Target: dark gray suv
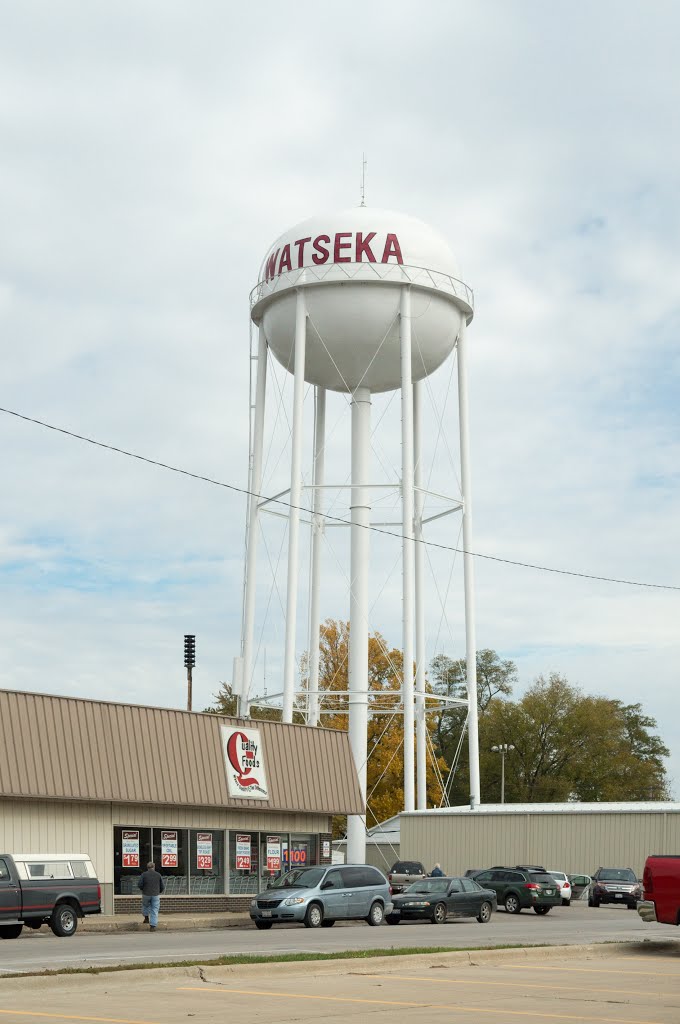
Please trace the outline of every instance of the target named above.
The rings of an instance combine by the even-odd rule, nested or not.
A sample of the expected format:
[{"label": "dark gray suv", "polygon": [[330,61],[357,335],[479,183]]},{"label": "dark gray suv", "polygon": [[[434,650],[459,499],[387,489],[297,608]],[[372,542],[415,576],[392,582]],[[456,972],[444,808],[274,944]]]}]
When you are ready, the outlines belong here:
[{"label": "dark gray suv", "polygon": [[270,884],[269,888],[260,893],[252,900],[249,913],[256,927],[261,930],[269,930],[274,923],[299,922],[310,928],[331,927],[336,920],[363,919],[370,925],[377,926],[382,924],[385,916],[392,908],[390,887],[385,877],[377,868],[367,865],[343,865],[299,868],[293,869]]}]

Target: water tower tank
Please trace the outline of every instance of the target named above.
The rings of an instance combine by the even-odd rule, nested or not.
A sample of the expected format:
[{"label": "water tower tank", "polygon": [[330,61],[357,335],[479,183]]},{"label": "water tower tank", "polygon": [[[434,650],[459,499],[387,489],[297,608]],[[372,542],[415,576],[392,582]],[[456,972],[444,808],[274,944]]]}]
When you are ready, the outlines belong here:
[{"label": "water tower tank", "polygon": [[375,393],[398,389],[401,382],[399,315],[401,286],[411,283],[412,353],[412,377],[415,382],[435,371],[452,351],[463,317],[469,322],[473,312],[472,292],[460,279],[456,262],[447,243],[429,226],[415,218],[389,211],[360,207],[307,219],[279,237],[269,250],[262,264],[259,281],[251,297],[253,321],[262,325],[271,350],[283,366],[293,373],[296,305],[296,291],[304,286],[307,315],[305,378],[308,383],[345,393],[363,385]]}]

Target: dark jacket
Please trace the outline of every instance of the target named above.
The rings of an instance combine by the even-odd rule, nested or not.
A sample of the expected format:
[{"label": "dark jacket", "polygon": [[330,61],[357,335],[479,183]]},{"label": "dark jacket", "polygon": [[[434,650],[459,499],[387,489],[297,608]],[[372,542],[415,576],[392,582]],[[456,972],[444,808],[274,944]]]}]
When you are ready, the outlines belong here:
[{"label": "dark jacket", "polygon": [[444,872],[440,869],[442,868],[435,867],[430,873],[430,877],[444,877]]},{"label": "dark jacket", "polygon": [[156,896],[162,894],[165,890],[165,880],[157,870],[147,870],[138,879],[138,887],[144,896]]}]

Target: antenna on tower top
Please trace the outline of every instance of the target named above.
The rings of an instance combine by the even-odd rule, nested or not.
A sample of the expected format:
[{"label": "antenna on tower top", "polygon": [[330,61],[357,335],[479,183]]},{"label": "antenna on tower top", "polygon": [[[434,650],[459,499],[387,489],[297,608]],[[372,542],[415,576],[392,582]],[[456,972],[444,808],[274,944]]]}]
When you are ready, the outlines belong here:
[{"label": "antenna on tower top", "polygon": [[367,162],[365,154],[366,153],[362,153],[362,165],[361,188],[361,199],[360,206],[365,208],[365,186],[366,168]]}]

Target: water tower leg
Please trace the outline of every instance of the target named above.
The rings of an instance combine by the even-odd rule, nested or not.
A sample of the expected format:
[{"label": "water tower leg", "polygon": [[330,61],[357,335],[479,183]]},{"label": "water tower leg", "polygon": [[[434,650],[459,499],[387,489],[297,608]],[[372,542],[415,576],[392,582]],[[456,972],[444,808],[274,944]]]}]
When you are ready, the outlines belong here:
[{"label": "water tower leg", "polygon": [[325,433],[326,389],[317,386],[315,390],[314,455],[313,484],[314,482],[311,551],[310,588],[309,668],[308,724],[316,726],[319,720],[319,657],[321,554],[323,535],[323,488],[325,472]]},{"label": "water tower leg", "polygon": [[413,645],[414,623],[414,577],[415,573],[414,550],[414,453],[411,314],[411,294],[408,285],[401,288],[400,313],[402,445],[402,524],[403,590],[402,605],[403,627],[403,681],[402,688],[403,710],[404,810],[409,811],[415,810],[414,775],[414,706]]},{"label": "water tower leg", "polygon": [[467,385],[467,351],[466,328],[464,319],[457,342],[458,357],[459,432],[460,442],[462,495],[464,506],[462,527],[464,555],[464,580],[466,647],[466,669],[469,713],[468,724],[470,778],[470,803],[473,808],[480,804],[480,788],[476,656],[475,611],[474,600],[474,559],[472,553],[472,505],[470,463],[468,398]]},{"label": "water tower leg", "polygon": [[424,568],[425,552],[423,542],[423,523],[424,495],[421,488],[423,475],[422,458],[422,393],[423,383],[419,381],[413,384],[414,453],[414,534],[416,541],[414,546],[415,564],[415,638],[416,660],[416,751],[417,809],[423,810],[427,808],[426,759],[425,680],[425,599]]},{"label": "water tower leg", "polygon": [[[367,781],[368,675],[368,618],[369,614],[368,593],[368,575],[370,544],[370,491],[369,482],[371,397],[368,388],[360,387],[352,395],[351,484],[351,525],[350,538],[351,554],[349,671],[349,738],[364,805],[366,800]],[[364,863],[366,854],[366,819],[365,814],[348,816],[347,839],[347,859],[349,863]]]},{"label": "water tower leg", "polygon": [[299,289],[296,296],[296,312],[294,358],[294,393],[293,402],[291,472],[289,522],[287,586],[282,719],[284,723],[292,723],[296,674],[295,652],[296,642],[299,566],[299,537],[302,471],[303,413],[306,333],[307,318],[304,291]]},{"label": "water tower leg", "polygon": [[[267,366],[267,345],[264,330],[260,325],[258,339],[257,373],[253,433],[253,443],[249,482],[251,493],[248,506],[248,536],[246,560],[242,636],[242,655],[241,684],[238,703],[238,713],[243,716],[249,716],[250,692],[252,683],[257,559],[257,550],[259,538],[259,506],[261,487]],[[238,683],[234,678],[233,685]]]}]

